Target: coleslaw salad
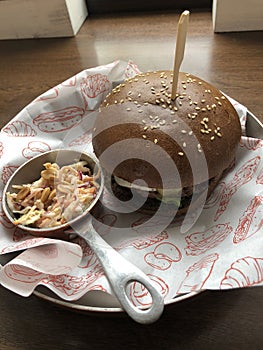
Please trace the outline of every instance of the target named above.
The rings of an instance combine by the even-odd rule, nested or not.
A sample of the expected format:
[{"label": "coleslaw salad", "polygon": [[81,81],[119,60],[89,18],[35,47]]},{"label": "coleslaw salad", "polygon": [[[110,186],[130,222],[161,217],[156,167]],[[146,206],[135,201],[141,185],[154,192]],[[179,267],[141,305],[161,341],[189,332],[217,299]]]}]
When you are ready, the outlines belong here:
[{"label": "coleslaw salad", "polygon": [[13,185],[14,192],[6,192],[7,204],[10,210],[14,213],[17,218],[14,222],[15,225],[22,225],[40,228],[48,228],[62,225],[80,215],[88,208],[98,193],[99,185],[96,181],[100,174],[93,174],[86,161],[78,161],[78,162],[60,167],[57,163],[52,163],[48,162],[43,164],[44,168],[41,172],[39,179],[29,184]]}]

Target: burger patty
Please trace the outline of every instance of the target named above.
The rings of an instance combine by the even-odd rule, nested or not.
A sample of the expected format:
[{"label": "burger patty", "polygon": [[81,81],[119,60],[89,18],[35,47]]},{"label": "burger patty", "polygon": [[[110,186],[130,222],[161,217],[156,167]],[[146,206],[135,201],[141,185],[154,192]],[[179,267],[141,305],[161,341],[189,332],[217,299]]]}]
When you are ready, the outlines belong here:
[{"label": "burger patty", "polygon": [[[130,201],[134,197],[131,189],[127,187],[121,186],[116,182],[113,176],[111,176],[111,187],[114,194],[118,199],[124,202]],[[167,208],[176,208],[179,212],[184,209],[189,207],[192,199],[193,193],[193,186],[188,187],[184,187],[182,190],[179,207],[174,204],[170,204],[166,203]],[[142,206],[139,210],[142,211],[146,211],[153,212],[157,211],[161,204],[161,200],[156,198],[158,193],[156,192],[149,192],[147,198]],[[207,189],[208,191],[207,196],[208,197],[218,183],[222,176],[222,173],[208,180],[208,190],[207,188],[207,182],[195,186],[195,194],[199,194],[203,193]],[[136,191],[139,196],[141,191]]]}]

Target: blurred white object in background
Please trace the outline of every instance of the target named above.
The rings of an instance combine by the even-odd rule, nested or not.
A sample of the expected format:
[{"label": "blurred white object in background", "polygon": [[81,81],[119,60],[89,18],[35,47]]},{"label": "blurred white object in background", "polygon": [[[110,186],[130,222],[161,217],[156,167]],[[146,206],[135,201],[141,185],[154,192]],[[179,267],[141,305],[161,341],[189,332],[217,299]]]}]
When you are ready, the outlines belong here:
[{"label": "blurred white object in background", "polygon": [[212,11],[213,25],[214,32],[223,32],[246,31],[263,30],[263,0],[214,0],[213,5]]},{"label": "blurred white object in background", "polygon": [[54,37],[70,37],[76,35],[76,34],[85,20],[88,14],[86,3],[86,0],[5,0],[0,2],[0,39],[18,39],[31,38]]}]

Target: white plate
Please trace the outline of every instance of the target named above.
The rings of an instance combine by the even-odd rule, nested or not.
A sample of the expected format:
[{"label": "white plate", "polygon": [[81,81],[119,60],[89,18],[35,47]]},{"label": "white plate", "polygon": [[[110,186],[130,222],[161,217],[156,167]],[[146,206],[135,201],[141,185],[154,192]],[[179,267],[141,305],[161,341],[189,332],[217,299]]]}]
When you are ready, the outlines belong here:
[{"label": "white plate", "polygon": [[[119,313],[124,311],[121,309],[117,299],[113,296],[101,291],[93,291],[89,292],[81,298],[79,300],[71,302],[62,300],[47,288],[40,286],[34,291],[34,295],[42,299],[63,307],[70,309],[87,312],[108,312]],[[247,114],[247,120],[246,127],[248,136],[259,138],[263,138],[263,131],[262,124],[252,113],[248,111]],[[179,295],[169,300],[165,300],[165,305],[172,304],[198,295],[205,290],[202,291],[192,292],[190,293]],[[12,258],[13,254],[9,254],[0,256],[0,264],[4,264]]]},{"label": "white plate", "polygon": [[[90,312],[98,312],[119,313],[124,311],[120,307],[118,302],[116,298],[104,292],[100,291],[93,291],[89,292],[80,299],[73,302],[65,301],[57,297],[50,291],[46,287],[40,288],[36,289],[33,294],[40,298],[53,303],[60,306],[79,311]],[[202,291],[193,292],[176,296],[176,297],[170,300],[165,300],[165,305],[167,305],[181,301],[195,296],[201,293]]]}]

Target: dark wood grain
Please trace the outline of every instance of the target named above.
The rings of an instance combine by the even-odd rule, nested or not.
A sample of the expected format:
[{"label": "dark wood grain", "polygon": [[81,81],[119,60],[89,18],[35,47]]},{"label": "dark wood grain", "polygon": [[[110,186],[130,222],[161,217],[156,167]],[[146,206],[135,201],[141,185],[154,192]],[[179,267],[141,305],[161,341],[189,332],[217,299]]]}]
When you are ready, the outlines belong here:
[{"label": "dark wood grain", "polygon": [[[124,314],[82,314],[64,309],[33,296],[29,298],[22,298],[0,287],[0,346],[1,350],[84,349],[160,349],[165,350],[184,349],[261,349],[263,341],[263,296],[263,291],[261,287],[220,292],[207,291],[191,299],[168,306],[160,320],[152,325],[144,326],[136,324]],[[131,59],[143,70],[172,68],[178,15],[177,13],[117,15],[113,17],[89,17],[75,38],[10,41],[0,41],[0,122],[2,127],[24,107],[40,94],[83,69],[120,59],[125,60]],[[219,34],[215,35],[212,30],[211,13],[197,12],[191,15],[183,69],[203,78],[246,106],[262,120],[262,57],[262,32],[254,32]]]},{"label": "dark wood grain", "polygon": [[[87,20],[76,37],[72,38],[7,41],[0,41],[0,92],[1,96],[0,109],[1,127],[36,97],[40,94],[78,72],[86,68],[111,62],[117,59],[127,60],[131,59],[138,65],[141,70],[162,69],[172,69],[173,63],[178,14],[159,13],[161,14],[127,15],[108,17],[92,17]],[[191,14],[185,54],[182,70],[188,71],[207,80],[244,105],[262,119],[262,103],[261,92],[263,87],[262,74],[262,32],[253,32],[218,34],[214,34],[212,28],[211,13],[198,12]]]}]

